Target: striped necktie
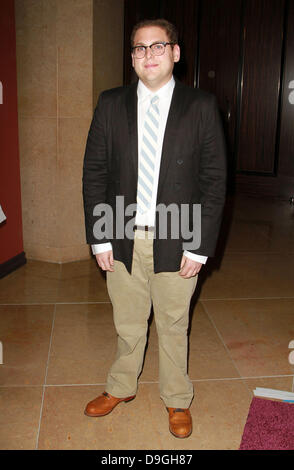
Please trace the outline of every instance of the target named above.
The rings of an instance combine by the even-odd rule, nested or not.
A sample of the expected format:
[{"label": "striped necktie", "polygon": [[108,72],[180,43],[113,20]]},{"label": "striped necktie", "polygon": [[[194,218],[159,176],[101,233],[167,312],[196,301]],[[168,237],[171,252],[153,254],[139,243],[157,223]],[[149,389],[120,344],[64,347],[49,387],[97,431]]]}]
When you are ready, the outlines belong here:
[{"label": "striped necktie", "polygon": [[151,100],[150,105],[146,114],[143,130],[143,135],[140,154],[138,173],[137,202],[137,208],[140,213],[143,214],[149,209],[151,204],[154,178],[155,163],[158,141],[159,119],[159,113],[158,104],[159,98],[156,94]]}]

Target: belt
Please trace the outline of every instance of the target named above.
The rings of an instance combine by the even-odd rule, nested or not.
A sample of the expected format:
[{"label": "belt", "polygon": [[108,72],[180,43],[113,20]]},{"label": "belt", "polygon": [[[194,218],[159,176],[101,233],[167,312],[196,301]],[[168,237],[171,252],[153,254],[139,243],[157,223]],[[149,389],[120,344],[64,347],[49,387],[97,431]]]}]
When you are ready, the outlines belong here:
[{"label": "belt", "polygon": [[137,230],[149,232],[154,232],[154,227],[148,226],[146,226],[134,225],[134,231]]}]

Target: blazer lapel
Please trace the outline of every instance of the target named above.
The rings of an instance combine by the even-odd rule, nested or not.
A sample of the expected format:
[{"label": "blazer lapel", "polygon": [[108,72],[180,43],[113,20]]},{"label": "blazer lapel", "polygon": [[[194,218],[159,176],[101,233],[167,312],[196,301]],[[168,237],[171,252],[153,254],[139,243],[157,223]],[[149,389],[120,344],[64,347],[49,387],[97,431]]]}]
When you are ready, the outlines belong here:
[{"label": "blazer lapel", "polygon": [[182,83],[176,80],[167,121],[163,143],[160,169],[158,186],[157,197],[157,201],[159,200],[160,196],[164,183],[165,178],[171,159],[174,154],[175,142],[176,137],[177,139],[177,131],[178,123],[181,113],[182,106],[181,93],[181,89]]},{"label": "blazer lapel", "polygon": [[126,101],[127,115],[129,135],[130,149],[130,159],[132,160],[135,173],[135,181],[137,181],[138,173],[138,139],[137,116],[137,87],[138,81],[137,83],[132,84],[129,89],[126,95]]}]

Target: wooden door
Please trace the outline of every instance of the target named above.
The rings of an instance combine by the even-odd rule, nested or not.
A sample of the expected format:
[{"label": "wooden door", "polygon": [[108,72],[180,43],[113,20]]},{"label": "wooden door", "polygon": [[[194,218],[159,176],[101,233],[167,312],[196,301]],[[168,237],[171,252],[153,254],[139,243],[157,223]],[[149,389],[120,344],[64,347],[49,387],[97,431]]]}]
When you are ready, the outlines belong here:
[{"label": "wooden door", "polygon": [[194,87],[197,85],[197,62],[198,42],[199,10],[200,0],[161,0],[160,5],[160,16],[166,19],[175,25],[179,34],[179,43],[181,51],[181,58],[179,63],[175,64],[174,75],[185,84]]},{"label": "wooden door", "polygon": [[281,61],[283,44],[284,0],[246,0],[245,5],[243,27],[243,61],[241,81],[242,85],[242,90],[240,106],[240,123],[238,141],[237,168],[240,172],[248,172],[261,175],[276,175],[277,156],[276,149],[278,133],[278,119],[280,95]]},{"label": "wooden door", "polygon": [[291,0],[287,4],[285,34],[285,49],[283,74],[281,112],[279,150],[278,172],[280,183],[280,194],[287,198],[294,195],[294,30],[293,26],[294,22],[294,2]]},{"label": "wooden door", "polygon": [[199,52],[198,75],[197,86],[214,94],[217,98],[219,106],[223,119],[223,123],[227,142],[228,158],[228,172],[229,176],[228,181],[232,186],[235,175],[235,150],[236,144],[235,139],[238,117],[238,82],[240,67],[240,39],[242,4],[241,0],[204,0],[201,4],[201,17],[199,43]]}]

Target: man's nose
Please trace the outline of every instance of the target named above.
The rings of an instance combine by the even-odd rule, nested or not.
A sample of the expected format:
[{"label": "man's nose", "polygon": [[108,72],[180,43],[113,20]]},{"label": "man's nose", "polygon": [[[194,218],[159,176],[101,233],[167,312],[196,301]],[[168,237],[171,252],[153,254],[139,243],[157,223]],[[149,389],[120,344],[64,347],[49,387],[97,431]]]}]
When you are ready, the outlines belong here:
[{"label": "man's nose", "polygon": [[145,55],[147,59],[150,59],[153,55],[150,47],[147,47],[146,50]]}]

